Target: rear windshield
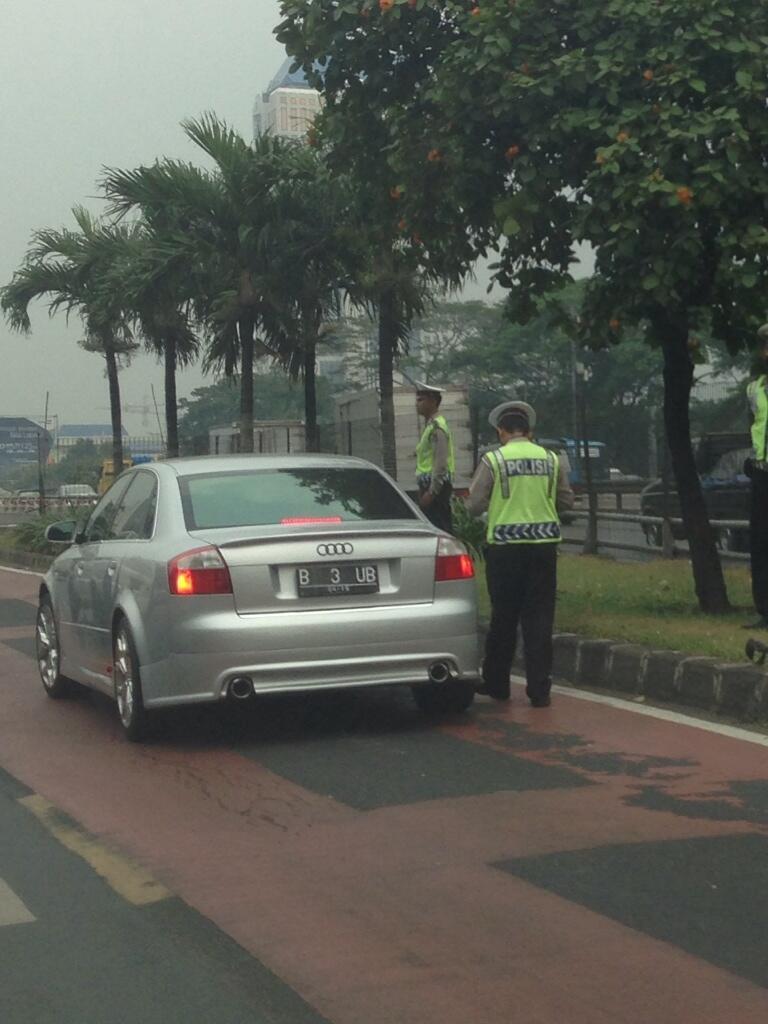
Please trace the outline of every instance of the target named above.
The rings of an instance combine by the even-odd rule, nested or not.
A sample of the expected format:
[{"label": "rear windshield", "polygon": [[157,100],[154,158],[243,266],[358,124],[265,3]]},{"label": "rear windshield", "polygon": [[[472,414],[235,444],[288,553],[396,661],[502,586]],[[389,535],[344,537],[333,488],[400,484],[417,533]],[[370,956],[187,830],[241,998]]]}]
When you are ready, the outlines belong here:
[{"label": "rear windshield", "polygon": [[179,480],[186,526],[189,530],[245,526],[276,525],[309,525],[314,523],[417,518],[413,510],[394,487],[378,471],[361,468],[292,468],[290,469],[239,471],[182,476]]}]

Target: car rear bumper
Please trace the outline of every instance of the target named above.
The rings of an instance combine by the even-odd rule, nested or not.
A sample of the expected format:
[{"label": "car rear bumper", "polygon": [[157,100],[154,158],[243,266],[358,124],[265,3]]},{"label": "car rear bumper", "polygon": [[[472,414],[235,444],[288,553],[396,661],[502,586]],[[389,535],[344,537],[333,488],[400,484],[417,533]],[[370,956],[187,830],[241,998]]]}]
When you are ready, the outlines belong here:
[{"label": "car rear bumper", "polygon": [[475,605],[462,595],[430,604],[328,612],[263,614],[244,616],[218,610],[204,620],[197,618],[178,624],[173,632],[172,651],[165,660],[142,665],[142,689],[147,707],[225,699],[231,679],[243,675],[252,680],[255,693],[280,692],[428,682],[430,665],[445,661],[453,678],[478,679],[479,651]]}]

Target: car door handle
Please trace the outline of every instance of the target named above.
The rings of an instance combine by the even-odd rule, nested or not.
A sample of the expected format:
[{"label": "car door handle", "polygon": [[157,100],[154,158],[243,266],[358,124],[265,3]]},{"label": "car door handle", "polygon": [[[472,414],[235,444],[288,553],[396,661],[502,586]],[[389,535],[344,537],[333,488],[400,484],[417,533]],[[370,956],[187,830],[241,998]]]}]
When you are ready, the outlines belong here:
[{"label": "car door handle", "polygon": [[107,570],[108,577],[114,576],[117,568],[117,563],[113,562],[108,565]]},{"label": "car door handle", "polygon": [[83,565],[78,564],[75,568],[75,572],[76,576],[81,577],[83,576],[84,570],[82,566]]}]

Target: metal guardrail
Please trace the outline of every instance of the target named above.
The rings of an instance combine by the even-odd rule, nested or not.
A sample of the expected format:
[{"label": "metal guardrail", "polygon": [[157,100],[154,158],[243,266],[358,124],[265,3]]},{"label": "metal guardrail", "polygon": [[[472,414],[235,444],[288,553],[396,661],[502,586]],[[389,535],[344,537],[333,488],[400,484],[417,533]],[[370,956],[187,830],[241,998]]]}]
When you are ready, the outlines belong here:
[{"label": "metal guardrail", "polygon": [[[658,526],[663,529],[665,522],[671,527],[683,525],[683,519],[675,517],[667,518],[637,514],[599,511],[596,515],[597,521],[624,523],[633,524],[641,526],[646,525]],[[638,544],[606,540],[602,540],[597,536],[597,547],[643,553],[656,552],[673,557],[682,552],[676,547],[673,540],[670,545]],[[750,525],[748,520],[723,520],[712,519],[709,524],[715,529],[739,529],[748,530]],[[739,562],[749,561],[749,554],[745,553],[720,550],[721,557]],[[590,512],[578,510],[568,513],[569,521],[590,519]],[[583,545],[583,539],[563,537],[563,543]]]},{"label": "metal guardrail", "polygon": [[[44,501],[46,509],[56,510],[77,507],[88,507],[93,505],[98,497],[94,495],[89,496],[66,497],[52,496],[45,496]],[[40,497],[12,497],[0,498],[0,512],[14,512],[18,511],[29,512],[38,511]]]}]

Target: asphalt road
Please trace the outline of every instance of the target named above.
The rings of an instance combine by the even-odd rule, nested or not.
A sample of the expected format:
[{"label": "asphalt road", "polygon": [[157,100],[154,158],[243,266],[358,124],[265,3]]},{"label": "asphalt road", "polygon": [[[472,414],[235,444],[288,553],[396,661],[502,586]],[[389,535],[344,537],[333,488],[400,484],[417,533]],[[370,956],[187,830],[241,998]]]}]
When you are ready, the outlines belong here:
[{"label": "asphalt road", "polygon": [[88,693],[57,703],[45,698],[30,654],[36,579],[0,571],[0,886],[0,984],[3,1024],[111,1024],[124,1021],[373,1024],[609,1024],[763,1024],[768,1017],[768,745],[767,737],[582,693],[557,692],[551,709],[532,710],[517,687],[508,706],[480,698],[470,715],[436,724],[422,719],[404,694],[391,691],[324,700],[276,699],[229,714],[203,709],[166,716],[143,748],[124,743],[110,702]]}]

